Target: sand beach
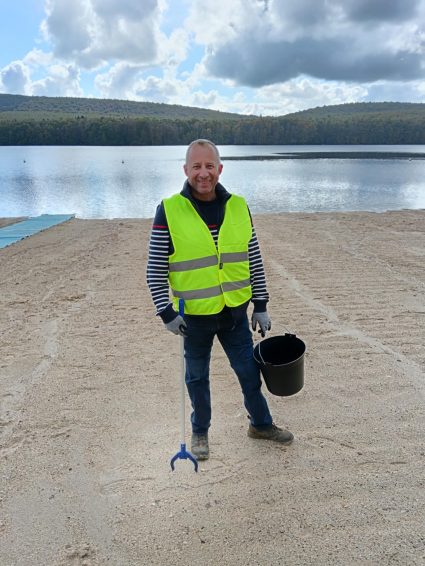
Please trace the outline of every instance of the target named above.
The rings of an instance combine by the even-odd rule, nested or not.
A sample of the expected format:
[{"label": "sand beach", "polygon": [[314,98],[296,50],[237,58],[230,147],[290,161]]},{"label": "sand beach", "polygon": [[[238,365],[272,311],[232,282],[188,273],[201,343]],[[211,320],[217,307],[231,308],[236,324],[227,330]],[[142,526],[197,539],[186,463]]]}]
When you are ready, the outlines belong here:
[{"label": "sand beach", "polygon": [[425,563],[424,433],[425,427],[425,210],[378,213],[334,213],[257,215],[254,219],[264,259],[271,300],[272,335],[283,334],[288,327],[307,343],[304,389],[295,396],[284,398],[266,394],[276,423],[289,428],[296,435],[293,445],[287,448],[247,438],[247,420],[239,387],[220,347],[215,346],[211,372],[213,419],[210,435],[211,460],[201,463],[197,475],[188,461],[179,461],[172,473],[169,460],[179,450],[179,339],[166,332],[156,314],[144,279],[151,220],[71,220],[0,251],[0,566],[15,566],[267,565],[417,565]]}]

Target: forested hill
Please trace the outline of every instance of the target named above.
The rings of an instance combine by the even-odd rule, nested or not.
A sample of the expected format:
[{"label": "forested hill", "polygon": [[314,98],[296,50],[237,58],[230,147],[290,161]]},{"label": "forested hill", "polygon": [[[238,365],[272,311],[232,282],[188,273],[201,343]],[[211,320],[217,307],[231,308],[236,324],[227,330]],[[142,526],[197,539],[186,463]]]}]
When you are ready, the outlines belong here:
[{"label": "forested hill", "polygon": [[356,103],[322,107],[276,117],[245,116],[197,108],[142,102],[94,99],[33,97],[0,94],[0,145],[185,145],[200,137],[212,139],[219,145],[278,144],[425,144],[425,104],[414,103]]},{"label": "forested hill", "polygon": [[124,116],[178,119],[202,119],[206,120],[239,119],[245,117],[238,114],[217,111],[200,108],[149,102],[141,102],[125,100],[89,98],[31,96],[0,94],[0,113],[21,113],[21,118],[26,112],[44,118],[54,115],[59,116],[64,113],[67,117],[81,115],[93,115],[117,117]]},{"label": "forested hill", "polygon": [[390,116],[399,113],[404,116],[416,116],[420,117],[425,115],[425,103],[384,102],[370,102],[366,103],[349,103],[337,105],[317,107],[286,115],[286,117],[290,117],[321,119],[328,117],[333,118],[341,118],[356,115],[358,116],[375,114],[386,115]]}]

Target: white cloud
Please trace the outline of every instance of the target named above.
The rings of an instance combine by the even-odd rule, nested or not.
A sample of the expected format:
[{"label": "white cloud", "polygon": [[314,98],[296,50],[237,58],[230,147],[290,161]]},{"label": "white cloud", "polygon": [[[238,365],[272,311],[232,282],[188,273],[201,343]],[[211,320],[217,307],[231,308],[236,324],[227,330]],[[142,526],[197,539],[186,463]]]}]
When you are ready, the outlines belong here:
[{"label": "white cloud", "polygon": [[[179,27],[166,35],[160,31],[161,18],[166,7],[165,0],[72,0],[46,0],[46,17],[41,26],[46,42],[54,50],[49,52],[34,48],[20,61],[15,61],[1,71],[5,78],[1,83],[5,92],[11,91],[24,94],[79,96],[84,95],[80,82],[80,69],[94,70],[100,67],[107,67],[106,71],[93,76],[94,84],[103,97],[146,99],[151,94],[158,99],[169,98],[181,88],[172,86],[173,76],[167,76],[167,69],[175,69],[187,57],[188,33]],[[159,65],[163,66],[161,72],[163,79],[145,77],[144,72]]]},{"label": "white cloud", "polygon": [[103,17],[105,20],[109,20],[122,17],[126,19],[138,20],[150,17],[152,13],[154,13],[158,6],[157,0],[120,0],[119,2],[116,0],[92,0],[93,8],[99,16]]},{"label": "white cloud", "polygon": [[236,93],[233,99],[229,99],[219,93],[218,89],[208,89],[202,79],[202,65],[196,65],[192,73],[184,73],[184,78],[177,78],[176,69],[172,67],[163,71],[162,76],[149,75],[145,77],[143,75],[145,71],[144,67],[131,66],[124,63],[118,63],[106,73],[100,74],[96,77],[96,85],[100,92],[102,97],[109,98],[120,98],[206,108],[217,110],[233,112],[244,112],[246,105],[243,93]]},{"label": "white cloud", "polygon": [[174,80],[169,80],[150,75],[148,78],[139,80],[135,85],[134,90],[135,95],[139,100],[167,103],[178,98],[178,93],[179,83]]},{"label": "white cloud", "polygon": [[138,66],[120,62],[104,73],[99,73],[95,79],[95,84],[103,98],[119,98],[186,105],[193,99],[193,90],[200,84],[201,66],[196,65],[192,73],[184,73],[180,79],[177,75],[177,68],[174,64],[163,68],[160,75],[145,75],[148,70],[147,66],[140,65]]},{"label": "white cloud", "polygon": [[318,106],[340,104],[350,102],[358,102],[364,100],[369,92],[365,86],[333,82],[324,82],[306,77],[301,77],[280,85],[266,86],[258,90],[255,97],[256,101],[256,113],[260,113],[263,115],[282,115]]},{"label": "white cloud", "polygon": [[50,39],[54,46],[54,52],[57,57],[70,59],[82,53],[89,48],[92,42],[95,31],[92,26],[94,14],[90,3],[85,0],[74,0],[71,2],[64,0],[46,0],[45,6],[47,17],[42,24],[42,30],[46,39]]},{"label": "white cloud", "polygon": [[190,5],[190,10],[187,18],[185,22],[185,28],[193,35],[196,42],[202,45],[216,46],[235,39],[244,30],[251,26],[250,25],[262,11],[261,3],[245,0],[216,0],[213,2],[208,2],[197,0],[193,0]]},{"label": "white cloud", "polygon": [[94,69],[115,62],[125,62],[133,64],[157,64],[162,62],[163,52],[162,44],[168,40],[160,30],[161,15],[166,5],[155,0],[72,0],[47,0],[46,5],[47,16],[43,23],[44,34],[53,44],[55,56],[75,63],[87,69]]},{"label": "white cloud", "polygon": [[185,60],[188,54],[189,38],[187,31],[180,28],[173,31],[169,37],[163,36],[161,40],[160,50],[159,48],[160,55],[160,59],[164,61],[165,66],[177,66]]},{"label": "white cloud", "polygon": [[218,91],[214,90],[210,90],[209,92],[197,91],[193,93],[191,98],[193,106],[207,108],[216,108],[218,100],[220,99]]},{"label": "white cloud", "polygon": [[31,86],[31,94],[42,96],[71,96],[76,97],[83,96],[83,91],[80,85],[80,74],[79,69],[74,66],[70,65],[67,66],[55,64],[48,68],[49,76],[33,82]]},{"label": "white cloud", "polygon": [[425,80],[423,81],[413,81],[408,83],[378,82],[373,84],[368,87],[368,94],[365,100],[370,101],[390,101],[413,102],[423,102],[425,94]]},{"label": "white cloud", "polygon": [[144,67],[131,66],[125,63],[118,63],[106,73],[98,75],[94,81],[102,96],[106,98],[119,98],[175,104],[186,104],[191,98],[191,90],[194,82],[191,76],[184,80],[181,80],[177,78],[173,69],[163,72],[161,76],[150,75],[143,77]]},{"label": "white cloud", "polygon": [[[80,85],[80,72],[78,68],[72,65],[66,65],[60,64],[54,60],[52,54],[36,50],[31,50],[22,60],[13,62],[0,70],[0,91],[14,94],[56,96],[83,96],[83,91]],[[41,76],[41,78],[33,79],[34,74]]]},{"label": "white cloud", "polygon": [[22,61],[27,65],[33,68],[42,67],[47,67],[52,64],[54,60],[52,52],[45,52],[41,50],[34,48],[30,52],[26,54]]},{"label": "white cloud", "polygon": [[211,75],[220,79],[231,79],[235,83],[257,88],[270,84],[282,83],[304,75],[325,80],[364,83],[382,80],[395,81],[410,81],[425,76],[424,37],[424,0],[396,0],[389,2],[382,0],[342,0],[338,3],[325,0],[299,0],[292,2],[281,2],[277,0],[249,0],[230,2],[219,0],[217,8],[205,8],[205,1],[194,0],[186,25],[193,30],[195,41],[206,48],[205,66]]},{"label": "white cloud", "polygon": [[185,82],[177,80],[175,77],[161,77],[150,75],[144,78],[141,76],[143,72],[143,67],[132,66],[125,63],[118,63],[106,73],[98,75],[94,81],[103,98],[116,98],[168,103],[179,103],[178,100],[187,93],[187,86]]},{"label": "white cloud", "polygon": [[134,93],[134,86],[141,72],[144,70],[143,66],[132,65],[124,62],[119,62],[106,72],[99,74],[95,77],[95,84],[100,93],[103,98],[115,98],[130,99]]},{"label": "white cloud", "polygon": [[30,86],[31,82],[30,75],[30,70],[28,66],[21,61],[14,61],[9,64],[0,70],[0,90],[5,93],[14,94],[30,94]]}]

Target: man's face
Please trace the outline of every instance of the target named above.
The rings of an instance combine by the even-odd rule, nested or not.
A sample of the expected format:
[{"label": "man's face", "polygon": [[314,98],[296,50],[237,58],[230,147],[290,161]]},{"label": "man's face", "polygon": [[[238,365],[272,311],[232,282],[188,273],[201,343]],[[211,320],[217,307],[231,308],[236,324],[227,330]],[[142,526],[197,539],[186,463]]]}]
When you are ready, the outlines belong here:
[{"label": "man's face", "polygon": [[186,164],[184,166],[184,171],[194,192],[194,197],[200,200],[210,201],[215,199],[215,187],[219,179],[223,166],[219,163],[213,148],[208,145],[194,145],[190,150],[188,155]]}]

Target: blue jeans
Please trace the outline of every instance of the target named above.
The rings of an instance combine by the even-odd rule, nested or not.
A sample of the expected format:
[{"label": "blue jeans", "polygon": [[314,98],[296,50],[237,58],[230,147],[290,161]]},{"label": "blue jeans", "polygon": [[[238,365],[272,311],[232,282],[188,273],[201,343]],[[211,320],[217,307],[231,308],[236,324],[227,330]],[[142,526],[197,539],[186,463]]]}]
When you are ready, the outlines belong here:
[{"label": "blue jeans", "polygon": [[211,407],[209,373],[211,349],[216,334],[238,378],[244,398],[244,404],[249,414],[253,426],[260,428],[270,426],[272,419],[266,400],[261,392],[261,381],[259,368],[253,357],[253,341],[246,313],[240,320],[234,321],[231,312],[225,308],[220,314],[207,316],[185,316],[188,336],[184,338],[186,368],[185,381],[191,401],[193,411],[191,415],[192,429],[195,433],[206,433],[210,427],[211,417]]}]

